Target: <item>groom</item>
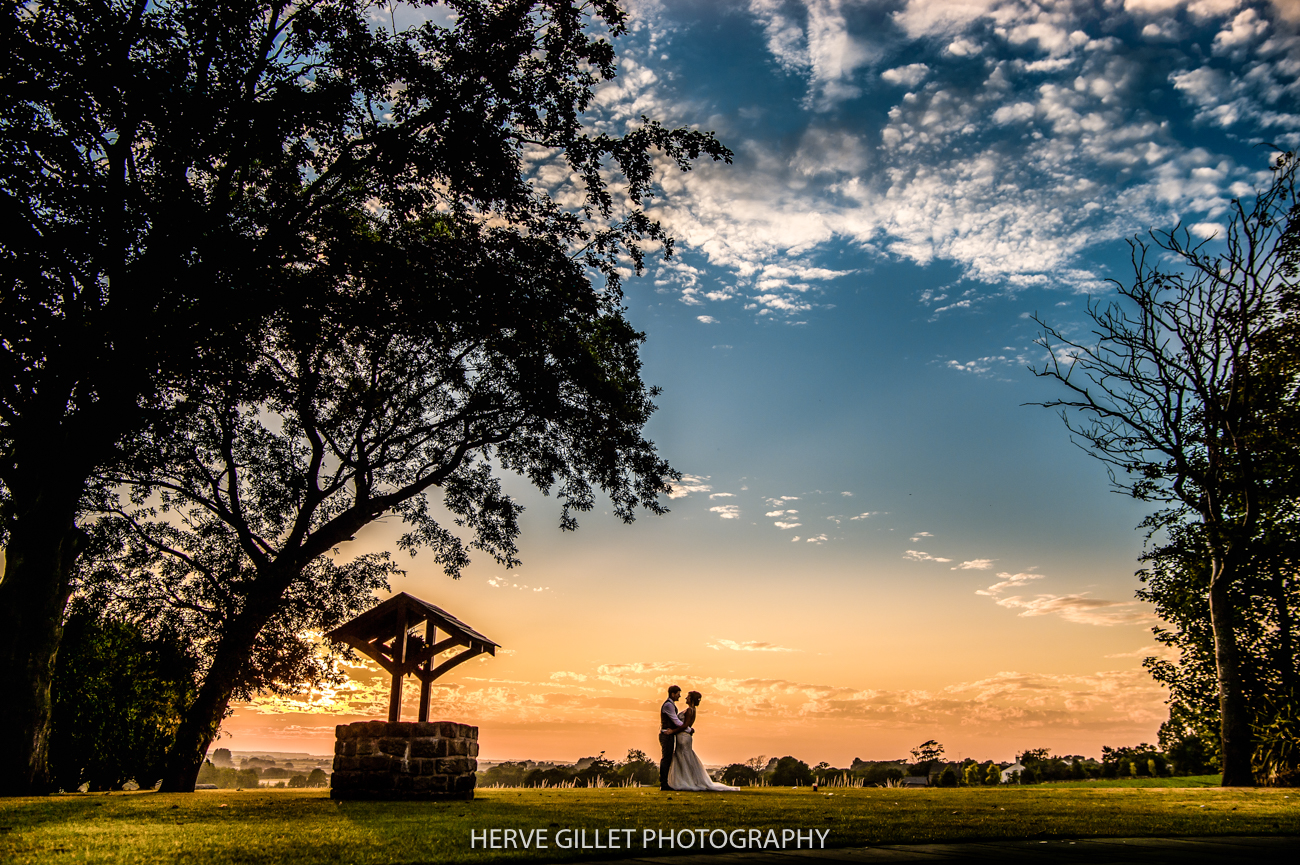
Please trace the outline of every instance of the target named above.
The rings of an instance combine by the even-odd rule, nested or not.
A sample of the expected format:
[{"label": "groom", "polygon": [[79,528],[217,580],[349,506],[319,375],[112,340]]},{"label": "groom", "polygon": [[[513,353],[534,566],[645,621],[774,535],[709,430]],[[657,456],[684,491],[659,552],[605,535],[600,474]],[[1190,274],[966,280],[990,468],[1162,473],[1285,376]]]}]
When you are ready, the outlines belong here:
[{"label": "groom", "polygon": [[661,790],[668,791],[672,789],[668,784],[668,777],[675,750],[675,738],[678,733],[689,731],[678,715],[675,703],[681,697],[681,688],[675,684],[668,688],[667,699],[661,707],[661,721],[659,737],[661,748],[660,778]]}]

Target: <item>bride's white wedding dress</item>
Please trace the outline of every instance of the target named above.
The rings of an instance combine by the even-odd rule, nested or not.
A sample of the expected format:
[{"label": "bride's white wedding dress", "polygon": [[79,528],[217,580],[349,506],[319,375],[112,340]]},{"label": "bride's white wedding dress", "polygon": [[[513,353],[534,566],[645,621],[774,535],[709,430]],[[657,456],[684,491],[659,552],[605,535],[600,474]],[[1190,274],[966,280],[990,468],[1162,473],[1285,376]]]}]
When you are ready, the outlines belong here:
[{"label": "bride's white wedding dress", "polygon": [[693,750],[692,734],[683,732],[676,735],[674,755],[669,768],[668,785],[675,791],[726,792],[738,791],[738,788],[717,783],[710,779],[702,763]]}]

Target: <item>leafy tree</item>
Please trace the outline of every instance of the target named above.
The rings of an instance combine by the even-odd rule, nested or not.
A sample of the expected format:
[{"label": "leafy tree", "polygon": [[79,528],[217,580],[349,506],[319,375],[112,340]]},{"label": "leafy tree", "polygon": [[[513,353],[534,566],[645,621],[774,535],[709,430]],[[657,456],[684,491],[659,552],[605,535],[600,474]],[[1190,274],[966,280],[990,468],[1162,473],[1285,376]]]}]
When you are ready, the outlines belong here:
[{"label": "leafy tree", "polygon": [[796,786],[809,785],[813,782],[814,776],[812,770],[806,763],[791,756],[779,758],[770,781],[773,786]]},{"label": "leafy tree", "polygon": [[326,787],[329,783],[328,777],[322,769],[318,768],[314,768],[307,777],[305,786],[312,788]]},{"label": "leafy tree", "polygon": [[997,785],[1001,783],[1001,769],[996,762],[991,762],[989,765],[985,775],[984,782],[987,785]]},{"label": "leafy tree", "polygon": [[721,777],[722,783],[732,786],[753,786],[760,776],[752,767],[744,763],[735,763],[727,766],[723,771]]},{"label": "leafy tree", "polygon": [[300,774],[295,774],[288,780],[287,785],[288,788],[306,788],[308,785],[308,779],[306,775]]},{"label": "leafy tree", "polygon": [[522,787],[527,768],[521,764],[513,762],[503,762],[478,773],[479,777],[478,787],[494,786],[513,787]]},{"label": "leafy tree", "polygon": [[845,768],[839,768],[832,766],[827,761],[822,761],[812,769],[816,783],[823,785],[829,785],[834,783],[839,779],[846,779],[852,775],[852,770]]},{"label": "leafy tree", "polygon": [[619,783],[626,785],[635,784],[645,786],[658,784],[658,764],[644,752],[638,749],[629,749],[624,762],[618,765],[615,773]]},{"label": "leafy tree", "polygon": [[615,763],[604,756],[605,752],[601,751],[597,757],[593,758],[587,766],[575,772],[573,776],[580,786],[596,786],[597,778],[607,783],[617,778],[617,768]]},{"label": "leafy tree", "polygon": [[[1061,382],[1071,394],[1043,405],[1060,408],[1067,427],[1084,447],[1108,466],[1115,488],[1162,507],[1144,523],[1151,532],[1170,531],[1176,544],[1183,526],[1204,551],[1203,566],[1194,573],[1196,591],[1208,608],[1224,786],[1253,786],[1250,687],[1243,650],[1241,598],[1256,570],[1275,515],[1295,503],[1294,473],[1300,461],[1293,432],[1295,369],[1279,363],[1278,322],[1297,293],[1295,162],[1289,153],[1278,158],[1272,186],[1257,193],[1251,205],[1235,200],[1219,247],[1194,240],[1186,229],[1151,234],[1151,242],[1133,242],[1134,282],[1117,286],[1119,301],[1088,307],[1097,342],[1077,342],[1039,319],[1050,360],[1036,373]],[[1158,581],[1148,591],[1162,592]]]},{"label": "leafy tree", "polygon": [[[120,507],[96,528],[117,540],[116,554],[98,559],[86,585],[105,605],[178,622],[206,649],[207,665],[198,696],[178,734],[165,789],[187,789],[231,699],[263,690],[289,690],[327,676],[330,667],[300,635],[329,628],[358,612],[398,569],[385,554],[344,560],[327,555],[380,515],[396,513],[410,528],[399,544],[412,552],[426,547],[449,575],[458,575],[474,546],[513,566],[519,507],[502,492],[493,464],[525,474],[545,490],[557,484],[564,503],[563,528],[576,526],[570,511],[590,509],[595,486],[607,491],[618,514],[630,522],[637,504],[661,513],[656,496],[672,472],[639,433],[654,406],[638,375],[637,341],[612,297],[594,291],[577,265],[561,255],[512,261],[501,248],[480,273],[471,258],[434,250],[425,261],[432,268],[454,260],[458,274],[429,273],[427,282],[445,287],[436,325],[413,320],[406,332],[361,330],[324,312],[311,329],[278,334],[258,372],[270,399],[248,405],[223,382],[196,397],[191,413],[164,437],[138,443],[169,455],[148,457],[149,471],[119,473],[114,481],[131,489],[135,507]],[[466,545],[428,505],[431,490],[472,539]],[[490,285],[502,307],[494,312],[480,294]],[[419,262],[406,259],[409,278],[424,279]],[[605,359],[587,349],[601,344]],[[524,242],[521,255],[537,251]]]},{"label": "leafy tree", "polygon": [[958,787],[958,778],[956,773],[952,767],[949,766],[944,768],[938,779],[938,786],[943,787]]},{"label": "leafy tree", "polygon": [[1136,746],[1115,748],[1108,746],[1102,748],[1102,777],[1136,777],[1144,775],[1167,775],[1169,762],[1164,754],[1150,744],[1143,743]]},{"label": "leafy tree", "polygon": [[892,780],[899,780],[904,776],[907,765],[904,761],[865,761],[855,758],[850,767],[850,771],[866,785],[883,785]]},{"label": "leafy tree", "polygon": [[227,766],[232,765],[232,756],[230,750],[225,748],[217,748],[212,753],[211,761],[214,766]]},{"label": "leafy tree", "polygon": [[[1,720],[0,792],[19,795],[48,789],[49,691],[65,604],[86,538],[80,526],[101,471],[129,457],[136,472],[154,451],[135,449],[139,435],[159,437],[190,410],[184,389],[254,379],[266,327],[313,321],[340,292],[335,263],[381,263],[403,257],[388,242],[402,226],[426,225],[435,212],[461,239],[490,224],[495,234],[575,256],[607,280],[602,302],[617,306],[618,255],[640,267],[645,242],[671,247],[664,231],[640,208],[652,188],[655,149],[684,169],[696,156],[730,157],[710,135],[646,122],[622,136],[588,134],[581,120],[596,83],[615,75],[613,39],[624,31],[624,13],[610,0],[448,0],[452,24],[428,23],[399,32],[369,25],[370,0],[174,0],[170,2],[52,0],[10,5],[2,16],[4,93],[0,95],[0,177],[11,227],[0,241],[0,275],[6,300],[0,310],[0,526],[7,553],[0,589],[0,686],[10,703]],[[577,178],[579,209],[569,211],[528,179],[523,168],[549,159]],[[426,296],[427,285],[390,283],[385,302],[359,307],[373,320]],[[391,231],[367,244],[358,216],[375,211]],[[626,201],[615,201],[604,180],[613,167],[626,179]],[[597,357],[626,347],[594,340],[583,351]]]},{"label": "leafy tree", "polygon": [[981,782],[981,773],[979,764],[972,760],[963,767],[963,783],[967,786],[978,786]]},{"label": "leafy tree", "polygon": [[914,763],[929,763],[941,759],[944,754],[944,747],[935,740],[932,739],[925,742],[910,751]]},{"label": "leafy tree", "polygon": [[187,704],[193,698],[195,662],[184,643],[170,634],[148,639],[140,628],[127,622],[101,618],[84,604],[75,605],[64,628],[64,638],[54,677],[53,730],[51,740],[51,767],[54,784],[71,792],[86,783],[92,791],[119,790],[132,779],[142,788],[153,788],[161,777],[165,755]]},{"label": "leafy tree", "polygon": [[[1205,584],[1208,552],[1196,525],[1170,528],[1166,543],[1145,553],[1146,567],[1139,575],[1144,584],[1137,596],[1152,602],[1163,622],[1170,623],[1153,629],[1159,642],[1177,651],[1177,661],[1151,657],[1144,662],[1154,678],[1169,689],[1170,718],[1160,728],[1160,746],[1178,766],[1179,774],[1201,774],[1219,769],[1219,708],[1213,630],[1210,624],[1208,600],[1199,588]],[[1250,571],[1228,592],[1236,615],[1235,630],[1241,662],[1242,693],[1254,727],[1267,727],[1278,718],[1279,709],[1292,703],[1298,666],[1293,623],[1300,612],[1300,589],[1295,585],[1294,519],[1266,519],[1267,537],[1252,545]],[[1257,781],[1270,784],[1276,772],[1255,772]],[[1255,763],[1263,743],[1257,741]]]},{"label": "leafy tree", "polygon": [[928,776],[934,764],[942,760],[944,753],[944,747],[935,740],[926,741],[910,751],[914,763],[910,766],[909,773],[914,776]]},{"label": "leafy tree", "polygon": [[196,784],[217,784],[219,777],[219,769],[209,760],[205,760],[201,767],[196,780]]},{"label": "leafy tree", "polygon": [[1261,782],[1276,786],[1300,786],[1300,715],[1293,697],[1284,693],[1278,697],[1265,715],[1266,721],[1257,725],[1254,731],[1257,744],[1253,765],[1256,776]]}]

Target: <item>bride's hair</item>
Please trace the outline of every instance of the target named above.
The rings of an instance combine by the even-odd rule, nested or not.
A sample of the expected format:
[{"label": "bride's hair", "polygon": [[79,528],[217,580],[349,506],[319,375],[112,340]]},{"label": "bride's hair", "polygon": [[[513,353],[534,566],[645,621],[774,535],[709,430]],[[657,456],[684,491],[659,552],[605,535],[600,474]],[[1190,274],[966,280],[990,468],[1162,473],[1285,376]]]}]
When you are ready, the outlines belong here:
[{"label": "bride's hair", "polygon": [[687,704],[693,706],[699,704],[702,698],[702,694],[700,692],[692,690],[687,694]]}]

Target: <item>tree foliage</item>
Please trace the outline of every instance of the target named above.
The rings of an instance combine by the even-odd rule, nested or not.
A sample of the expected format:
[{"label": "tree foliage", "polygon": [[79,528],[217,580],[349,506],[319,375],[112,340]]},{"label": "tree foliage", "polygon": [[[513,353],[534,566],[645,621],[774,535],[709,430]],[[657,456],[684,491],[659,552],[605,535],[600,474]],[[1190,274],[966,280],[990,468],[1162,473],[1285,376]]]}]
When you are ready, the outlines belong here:
[{"label": "tree foliage", "polygon": [[85,784],[92,791],[120,790],[127,781],[134,781],[143,789],[153,788],[161,778],[166,754],[186,706],[193,699],[195,662],[191,649],[170,630],[152,638],[130,622],[103,617],[85,604],[75,605],[64,628],[64,640],[55,671],[51,763],[53,782],[64,791],[75,791]]},{"label": "tree foliage", "polygon": [[802,786],[811,785],[814,780],[814,774],[808,764],[791,756],[786,756],[779,759],[771,774],[770,780],[771,786]]}]

